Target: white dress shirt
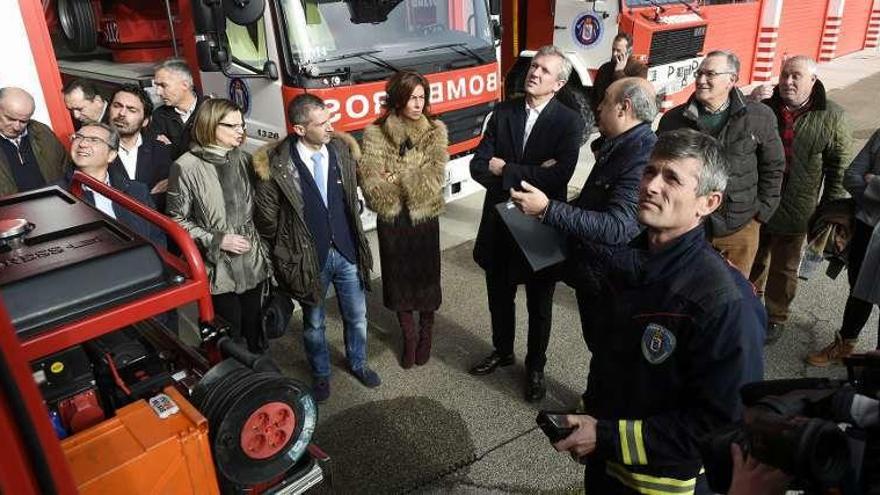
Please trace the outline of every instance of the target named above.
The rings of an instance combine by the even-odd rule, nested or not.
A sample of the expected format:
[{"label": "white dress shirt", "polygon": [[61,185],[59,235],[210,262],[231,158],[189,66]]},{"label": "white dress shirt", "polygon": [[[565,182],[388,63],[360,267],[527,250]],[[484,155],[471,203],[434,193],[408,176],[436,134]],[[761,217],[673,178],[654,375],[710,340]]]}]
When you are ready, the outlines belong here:
[{"label": "white dress shirt", "polygon": [[549,99],[538,107],[532,108],[526,101],[525,106],[527,117],[524,130],[522,146],[524,150],[531,132],[540,114],[550,101]]},{"label": "white dress shirt", "polygon": [[[95,207],[112,218],[117,219],[113,207],[113,202],[108,198],[83,185],[84,190],[92,192]],[[105,175],[103,182],[110,187],[110,183],[109,170]]]},{"label": "white dress shirt", "polygon": [[197,97],[187,111],[183,111],[174,106],[174,111],[179,115],[183,123],[187,122],[194,111],[198,102],[198,98]]},{"label": "white dress shirt", "polygon": [[139,132],[134,146],[127,150],[121,142],[120,143],[118,151],[118,155],[125,169],[127,174],[131,180],[136,180],[137,161],[138,149],[143,143],[142,136]]},{"label": "white dress shirt", "polygon": [[[327,172],[324,174],[325,184],[322,185],[326,187],[323,189],[328,191],[326,181],[328,180],[329,172],[329,153],[326,145],[322,145],[321,149],[318,152],[308,148],[301,139],[297,141],[296,149],[300,158],[314,178],[315,177],[314,164],[311,157],[316,153],[320,153],[322,156],[322,161]],[[322,186],[318,185],[320,190]]]}]

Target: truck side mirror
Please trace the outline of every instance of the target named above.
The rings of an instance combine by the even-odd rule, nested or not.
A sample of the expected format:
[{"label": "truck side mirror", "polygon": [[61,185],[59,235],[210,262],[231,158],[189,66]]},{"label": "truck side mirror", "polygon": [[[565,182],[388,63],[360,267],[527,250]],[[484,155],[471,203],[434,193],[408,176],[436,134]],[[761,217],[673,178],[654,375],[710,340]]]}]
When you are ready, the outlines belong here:
[{"label": "truck side mirror", "polygon": [[489,10],[491,15],[496,16],[501,16],[501,0],[489,0]]},{"label": "truck side mirror", "polygon": [[225,15],[233,23],[243,26],[249,25],[257,21],[262,18],[265,7],[265,0],[223,0],[222,2]]},{"label": "truck side mirror", "polygon": [[499,44],[502,36],[502,27],[500,23],[497,19],[491,19],[491,26],[494,40]]},{"label": "truck side mirror", "polygon": [[607,5],[605,0],[594,0],[593,3],[593,11],[599,13],[607,13],[608,9]]},{"label": "truck side mirror", "polygon": [[263,73],[267,79],[274,81],[279,79],[279,75],[278,68],[275,62],[268,59],[264,64],[263,69]]}]

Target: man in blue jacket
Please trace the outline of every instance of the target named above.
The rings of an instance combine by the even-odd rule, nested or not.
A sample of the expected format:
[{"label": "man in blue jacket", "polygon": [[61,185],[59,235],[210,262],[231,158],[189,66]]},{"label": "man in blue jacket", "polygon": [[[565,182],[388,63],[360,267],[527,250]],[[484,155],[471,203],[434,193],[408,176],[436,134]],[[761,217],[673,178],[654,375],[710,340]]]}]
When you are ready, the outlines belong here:
[{"label": "man in blue jacket", "polygon": [[696,440],[714,429],[739,419],[743,410],[738,391],[745,383],[762,380],[765,313],[749,282],[707,242],[702,222],[720,206],[727,179],[721,147],[714,138],[687,128],[660,134],[640,182],[638,219],[647,229],[626,248],[615,253],[594,307],[601,309],[588,314],[593,334],[593,352],[584,400],[585,413],[566,415],[566,423],[576,429],[566,438],[553,445],[559,451],[566,451],[585,465],[585,486],[587,494],[652,493],[661,494],[708,493]]},{"label": "man in blue jacket", "polygon": [[638,185],[656,139],[650,126],[657,112],[655,94],[651,83],[639,78],[625,78],[614,82],[607,89],[606,96],[598,108],[598,125],[601,136],[591,144],[595,157],[595,164],[577,199],[570,204],[557,200],[552,200],[531,184],[522,182],[523,192],[511,191],[511,198],[526,214],[542,218],[544,222],[569,235],[569,255],[563,278],[575,289],[585,340],[590,347],[589,327],[585,324],[591,301],[598,295],[600,271],[605,267],[615,247],[624,245],[636,237],[640,229],[637,219]]}]

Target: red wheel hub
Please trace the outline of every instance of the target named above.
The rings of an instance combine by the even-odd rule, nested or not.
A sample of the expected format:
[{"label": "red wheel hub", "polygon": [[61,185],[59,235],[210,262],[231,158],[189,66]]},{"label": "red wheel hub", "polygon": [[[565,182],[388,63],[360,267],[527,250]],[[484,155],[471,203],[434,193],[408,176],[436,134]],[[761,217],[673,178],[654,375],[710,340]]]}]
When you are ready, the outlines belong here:
[{"label": "red wheel hub", "polygon": [[263,405],[253,412],[247,420],[242,430],[240,440],[241,448],[247,456],[253,459],[266,459],[276,454],[285,446],[295,430],[296,424],[296,417],[294,412],[288,404],[281,402],[272,402]]}]

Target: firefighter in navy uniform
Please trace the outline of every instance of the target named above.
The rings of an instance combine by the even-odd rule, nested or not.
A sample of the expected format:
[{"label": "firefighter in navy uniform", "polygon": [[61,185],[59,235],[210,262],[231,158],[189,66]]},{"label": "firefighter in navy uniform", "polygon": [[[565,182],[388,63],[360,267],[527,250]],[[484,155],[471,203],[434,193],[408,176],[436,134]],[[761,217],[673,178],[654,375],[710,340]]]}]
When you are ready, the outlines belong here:
[{"label": "firefighter in navy uniform", "polygon": [[577,429],[553,446],[585,464],[585,488],[587,494],[710,494],[704,480],[697,441],[703,434],[739,418],[742,410],[738,390],[745,383],[762,380],[765,312],[748,281],[713,249],[705,237],[702,221],[720,205],[727,178],[720,147],[714,139],[689,129],[660,134],[639,186],[639,220],[647,230],[612,258],[596,308],[606,308],[589,314],[597,338],[584,397],[585,414],[566,415],[566,422]]}]

